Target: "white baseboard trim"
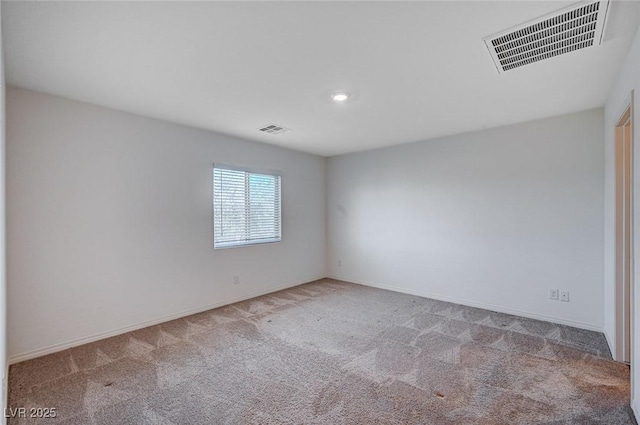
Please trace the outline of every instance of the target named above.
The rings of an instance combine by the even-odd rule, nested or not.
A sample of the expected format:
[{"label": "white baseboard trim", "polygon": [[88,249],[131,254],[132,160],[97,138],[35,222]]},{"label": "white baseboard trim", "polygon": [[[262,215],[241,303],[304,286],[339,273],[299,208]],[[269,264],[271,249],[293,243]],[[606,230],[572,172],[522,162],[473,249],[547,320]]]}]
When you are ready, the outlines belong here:
[{"label": "white baseboard trim", "polygon": [[68,349],[77,346],[93,342],[125,333],[177,319],[242,301],[301,285],[307,283],[313,282],[324,278],[325,276],[308,280],[291,283],[271,288],[265,290],[255,291],[244,295],[170,315],[160,317],[133,325],[80,338],[17,354],[9,355],[8,360],[8,366],[17,363]]},{"label": "white baseboard trim", "polygon": [[603,332],[603,328],[586,323],[561,318],[522,311],[496,305],[485,303],[472,301],[460,298],[444,296],[419,290],[405,288],[393,285],[375,283],[335,276],[327,276],[329,278],[392,291],[412,295],[474,307],[493,311],[508,314],[549,322],[555,323],[598,332]]},{"label": "white baseboard trim", "polygon": [[603,332],[611,354],[613,359],[617,361],[616,356],[615,347],[612,337],[611,339],[608,333],[607,332],[605,327],[602,332]]},{"label": "white baseboard trim", "polygon": [[[21,353],[9,355],[8,360],[9,365],[61,351],[66,349],[100,340],[165,322],[253,298],[319,280],[325,276],[313,279],[291,283],[268,289],[254,292],[238,297],[233,298],[170,315],[165,316],[133,325],[76,339]],[[602,328],[581,322],[517,310],[501,306],[453,297],[443,296],[425,291],[404,288],[399,286],[375,283],[335,276],[326,276],[329,278],[376,288],[454,303],[509,314],[556,323],[599,332],[604,332]],[[611,342],[605,332],[605,337],[611,348]]]}]

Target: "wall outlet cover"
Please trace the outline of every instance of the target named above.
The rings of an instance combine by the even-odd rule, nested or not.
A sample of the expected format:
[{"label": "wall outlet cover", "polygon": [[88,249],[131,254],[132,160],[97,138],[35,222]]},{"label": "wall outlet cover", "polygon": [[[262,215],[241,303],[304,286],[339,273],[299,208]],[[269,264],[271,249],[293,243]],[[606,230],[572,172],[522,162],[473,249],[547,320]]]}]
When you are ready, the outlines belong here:
[{"label": "wall outlet cover", "polygon": [[557,289],[550,289],[549,292],[549,299],[554,300],[558,300],[559,298],[559,290]]},{"label": "wall outlet cover", "polygon": [[560,301],[567,302],[569,302],[569,292],[567,291],[561,291],[560,294]]}]

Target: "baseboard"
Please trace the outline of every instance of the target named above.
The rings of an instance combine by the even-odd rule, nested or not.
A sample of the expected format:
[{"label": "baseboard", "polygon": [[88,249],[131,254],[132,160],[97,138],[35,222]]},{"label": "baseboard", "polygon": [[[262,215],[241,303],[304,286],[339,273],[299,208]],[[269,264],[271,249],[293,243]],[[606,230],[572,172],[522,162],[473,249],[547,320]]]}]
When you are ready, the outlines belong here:
[{"label": "baseboard", "polygon": [[635,399],[632,399],[631,401],[631,405],[632,411],[635,417],[636,421],[637,424],[638,422],[639,414],[640,410]]},{"label": "baseboard", "polygon": [[586,323],[534,313],[507,308],[502,306],[479,302],[472,301],[460,298],[450,297],[413,289],[408,289],[401,287],[392,285],[382,284],[347,278],[334,276],[327,276],[329,278],[392,291],[402,293],[443,301],[484,309],[502,313],[555,323],[598,332],[603,332],[603,328]]},{"label": "baseboard", "polygon": [[287,289],[307,283],[313,282],[324,278],[324,276],[319,278],[297,282],[287,284],[265,290],[256,291],[242,296],[233,298],[170,315],[164,316],[129,326],[80,338],[65,342],[52,345],[23,353],[8,356],[8,366],[17,363],[68,349],[77,346],[93,342],[162,323],[202,312],[260,296],[265,295]]},{"label": "baseboard", "polygon": [[[13,364],[61,351],[66,349],[100,340],[187,316],[260,296],[297,286],[325,278],[320,278],[291,283],[268,289],[254,292],[248,294],[174,314],[161,317],[133,325],[72,340],[14,355],[8,356],[8,365]],[[467,300],[459,298],[443,296],[423,291],[394,286],[335,276],[326,276],[329,278],[376,288],[449,302],[540,320],[556,323],[599,332],[603,332],[603,329],[589,324],[570,320],[511,309],[501,306]],[[608,337],[605,332],[606,341],[611,345]]]},{"label": "baseboard", "polygon": [[603,332],[604,335],[611,354],[613,359],[615,360],[616,359],[615,346],[607,331],[606,332],[606,328],[604,328],[602,332]]}]

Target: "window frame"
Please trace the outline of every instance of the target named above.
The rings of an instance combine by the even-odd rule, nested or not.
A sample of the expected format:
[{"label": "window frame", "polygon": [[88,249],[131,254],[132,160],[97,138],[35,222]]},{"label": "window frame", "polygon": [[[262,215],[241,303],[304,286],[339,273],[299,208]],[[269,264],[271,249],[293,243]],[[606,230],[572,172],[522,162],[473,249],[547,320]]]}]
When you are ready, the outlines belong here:
[{"label": "window frame", "polygon": [[[214,250],[242,247],[247,246],[277,243],[282,241],[282,175],[280,171],[233,165],[222,163],[214,163],[212,169],[212,193],[213,245]],[[227,171],[245,172],[245,177],[248,181],[250,175],[262,175],[266,176],[277,177],[277,193],[279,200],[277,224],[279,229],[279,238],[270,238],[228,242],[222,242],[216,243],[216,217],[215,170],[217,169]],[[244,219],[249,221],[251,208],[248,208]],[[249,192],[248,186],[245,195],[245,200],[249,199]]]}]

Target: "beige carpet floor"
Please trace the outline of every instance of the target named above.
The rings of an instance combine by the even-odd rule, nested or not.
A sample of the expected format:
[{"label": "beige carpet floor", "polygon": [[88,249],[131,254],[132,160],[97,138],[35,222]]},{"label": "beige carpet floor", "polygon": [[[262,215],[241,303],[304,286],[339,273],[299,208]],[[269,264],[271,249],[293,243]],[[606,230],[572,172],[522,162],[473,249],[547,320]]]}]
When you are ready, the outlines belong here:
[{"label": "beige carpet floor", "polygon": [[211,424],[496,424],[596,424],[611,425],[635,423],[629,407],[629,367],[612,361],[602,334],[533,320],[326,279],[13,365],[10,370],[10,407],[56,408],[56,419],[10,418],[9,425],[28,423],[82,425],[101,424],[164,425]]}]

